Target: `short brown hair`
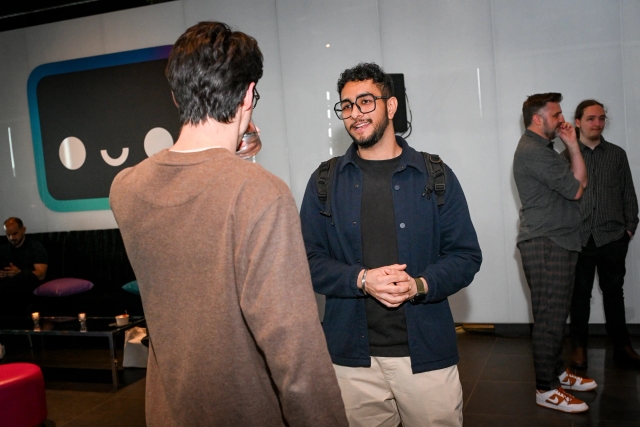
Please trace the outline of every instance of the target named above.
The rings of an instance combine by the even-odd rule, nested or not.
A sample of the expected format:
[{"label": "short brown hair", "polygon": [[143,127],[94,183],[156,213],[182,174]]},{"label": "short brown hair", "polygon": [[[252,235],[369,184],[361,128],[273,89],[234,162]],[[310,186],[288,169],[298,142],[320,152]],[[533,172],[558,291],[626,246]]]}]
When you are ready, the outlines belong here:
[{"label": "short brown hair", "polygon": [[560,103],[562,100],[562,95],[559,93],[544,93],[542,94],[536,94],[529,96],[523,104],[522,110],[525,128],[527,128],[531,125],[533,116],[545,108],[547,103]]}]

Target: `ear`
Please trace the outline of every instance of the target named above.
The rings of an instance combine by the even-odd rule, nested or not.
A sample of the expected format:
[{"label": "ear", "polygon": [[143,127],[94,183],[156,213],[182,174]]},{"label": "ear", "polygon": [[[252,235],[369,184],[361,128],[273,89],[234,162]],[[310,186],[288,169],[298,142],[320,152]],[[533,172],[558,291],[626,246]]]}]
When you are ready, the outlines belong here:
[{"label": "ear", "polygon": [[532,123],[536,125],[537,126],[539,126],[543,124],[543,120],[542,116],[538,114],[534,114],[532,117]]},{"label": "ear", "polygon": [[580,119],[575,119],[575,126],[576,128],[580,128]]},{"label": "ear", "polygon": [[255,86],[255,82],[251,82],[249,85],[242,102],[241,107],[244,111],[248,111],[252,108],[253,98],[253,90]]},{"label": "ear", "polygon": [[177,102],[176,101],[175,96],[173,92],[171,92],[172,97],[174,105],[178,108],[179,108],[179,106]]},{"label": "ear", "polygon": [[389,119],[393,119],[397,110],[398,106],[398,101],[396,97],[392,96],[387,101],[387,114],[389,118]]}]

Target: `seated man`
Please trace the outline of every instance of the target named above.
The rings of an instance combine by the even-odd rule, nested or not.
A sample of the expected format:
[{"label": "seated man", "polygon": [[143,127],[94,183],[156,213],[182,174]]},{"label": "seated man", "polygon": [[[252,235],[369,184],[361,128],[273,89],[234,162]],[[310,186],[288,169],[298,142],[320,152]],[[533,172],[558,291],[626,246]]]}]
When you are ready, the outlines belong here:
[{"label": "seated man", "polygon": [[48,265],[48,257],[46,251],[40,242],[25,235],[26,229],[19,218],[11,217],[4,222],[4,229],[9,243],[0,246],[0,294],[5,295],[9,294],[16,297],[29,295],[39,286],[45,277]]}]

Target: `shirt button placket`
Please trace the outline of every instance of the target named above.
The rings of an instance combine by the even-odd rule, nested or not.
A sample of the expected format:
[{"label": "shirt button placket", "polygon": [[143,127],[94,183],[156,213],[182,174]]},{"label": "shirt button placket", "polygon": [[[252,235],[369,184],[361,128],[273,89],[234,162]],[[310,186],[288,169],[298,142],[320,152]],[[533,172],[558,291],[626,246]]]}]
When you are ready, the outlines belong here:
[{"label": "shirt button placket", "polygon": [[[400,185],[396,184],[395,186],[394,184],[394,190],[399,191],[400,189]],[[403,222],[399,224],[400,228],[403,229],[405,228],[405,223]]]}]

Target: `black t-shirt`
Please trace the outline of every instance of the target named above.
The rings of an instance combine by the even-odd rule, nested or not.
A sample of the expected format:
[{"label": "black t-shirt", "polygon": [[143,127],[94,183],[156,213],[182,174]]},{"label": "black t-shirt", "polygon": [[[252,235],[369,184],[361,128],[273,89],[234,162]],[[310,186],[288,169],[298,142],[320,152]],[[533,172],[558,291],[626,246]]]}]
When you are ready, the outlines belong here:
[{"label": "black t-shirt", "polygon": [[25,235],[25,240],[19,248],[14,247],[8,240],[4,245],[0,245],[0,268],[7,267],[10,262],[21,270],[29,271],[33,271],[34,264],[48,264],[48,256],[46,251],[40,242]]},{"label": "black t-shirt", "polygon": [[[399,164],[400,156],[393,159],[377,161],[365,160],[358,157],[356,161],[362,172],[361,228],[363,256],[363,263],[366,268],[375,268],[398,263],[398,247],[391,179]],[[388,308],[373,297],[366,297],[365,305],[368,328],[370,356],[393,357],[405,357],[409,355],[407,328],[404,307]]]}]

